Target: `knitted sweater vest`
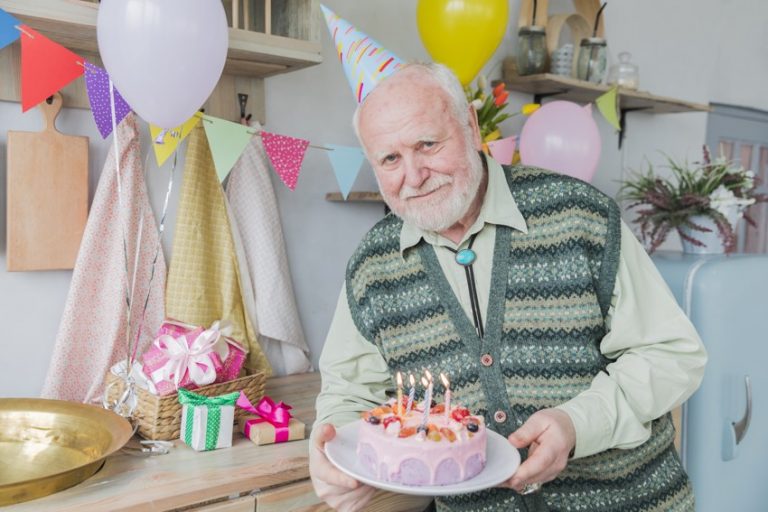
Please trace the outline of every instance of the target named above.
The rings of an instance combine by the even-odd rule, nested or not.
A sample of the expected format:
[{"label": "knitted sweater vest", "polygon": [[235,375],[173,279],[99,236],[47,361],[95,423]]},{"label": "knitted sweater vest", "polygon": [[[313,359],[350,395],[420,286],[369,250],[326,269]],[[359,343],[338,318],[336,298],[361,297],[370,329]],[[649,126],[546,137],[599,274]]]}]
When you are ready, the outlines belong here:
[{"label": "knitted sweater vest", "polygon": [[[348,303],[359,332],[377,346],[392,372],[446,372],[450,377],[453,400],[484,416],[488,427],[506,437],[518,428],[536,411],[561,404],[588,389],[594,377],[611,362],[601,354],[599,345],[606,332],[605,321],[615,282],[620,250],[620,214],[615,202],[586,183],[538,168],[505,167],[506,179],[529,229],[527,234],[504,226],[497,226],[488,310],[485,319],[485,337],[481,340],[444,277],[432,246],[423,242],[400,255],[399,242],[402,220],[390,214],[370,230],[348,263],[347,274]],[[566,470],[537,494],[523,497],[511,490],[498,488],[476,493],[437,499],[438,510],[473,511],[575,511],[604,512],[693,510],[693,492],[673,446],[674,431],[669,414],[653,421],[651,438],[637,448],[624,450],[614,449],[569,462]],[[494,362],[489,367],[480,363],[483,354],[489,354]],[[444,393],[438,378],[435,384],[436,397]]]}]

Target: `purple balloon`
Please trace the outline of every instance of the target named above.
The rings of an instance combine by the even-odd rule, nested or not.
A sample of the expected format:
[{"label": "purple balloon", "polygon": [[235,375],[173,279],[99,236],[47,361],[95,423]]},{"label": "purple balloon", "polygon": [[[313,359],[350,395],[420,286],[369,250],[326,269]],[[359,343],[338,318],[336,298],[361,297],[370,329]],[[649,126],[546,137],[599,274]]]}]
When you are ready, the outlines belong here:
[{"label": "purple balloon", "polygon": [[597,126],[592,116],[591,104],[583,106],[567,101],[554,101],[544,105],[531,115],[523,127],[520,137],[520,155],[522,164],[549,169],[588,182],[592,179],[598,163],[601,150],[601,141]]}]

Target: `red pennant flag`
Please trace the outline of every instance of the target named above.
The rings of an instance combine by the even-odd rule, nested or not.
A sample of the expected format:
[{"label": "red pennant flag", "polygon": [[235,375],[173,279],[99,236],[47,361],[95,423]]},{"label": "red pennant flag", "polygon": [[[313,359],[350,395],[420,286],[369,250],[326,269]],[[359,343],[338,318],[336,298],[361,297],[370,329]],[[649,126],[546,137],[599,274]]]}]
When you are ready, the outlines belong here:
[{"label": "red pennant flag", "polygon": [[83,63],[84,59],[71,51],[43,36],[26,25],[22,25],[21,46],[21,85],[22,111],[25,112],[43,101],[83,74],[84,70]]},{"label": "red pennant flag", "polygon": [[299,139],[283,135],[274,134],[263,131],[261,133],[264,148],[275,170],[281,179],[290,190],[295,190],[296,185],[304,156],[307,148],[309,144],[308,140]]}]

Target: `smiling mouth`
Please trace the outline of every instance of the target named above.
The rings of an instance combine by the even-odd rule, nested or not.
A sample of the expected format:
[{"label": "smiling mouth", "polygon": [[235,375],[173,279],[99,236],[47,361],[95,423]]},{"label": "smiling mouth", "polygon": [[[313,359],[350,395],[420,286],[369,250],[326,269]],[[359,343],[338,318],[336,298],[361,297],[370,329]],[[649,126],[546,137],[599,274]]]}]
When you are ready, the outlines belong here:
[{"label": "smiling mouth", "polygon": [[421,194],[408,196],[409,197],[404,198],[406,201],[414,199],[421,199],[425,198],[442,189],[449,184],[445,183],[447,184],[442,184],[436,188],[429,191]]}]

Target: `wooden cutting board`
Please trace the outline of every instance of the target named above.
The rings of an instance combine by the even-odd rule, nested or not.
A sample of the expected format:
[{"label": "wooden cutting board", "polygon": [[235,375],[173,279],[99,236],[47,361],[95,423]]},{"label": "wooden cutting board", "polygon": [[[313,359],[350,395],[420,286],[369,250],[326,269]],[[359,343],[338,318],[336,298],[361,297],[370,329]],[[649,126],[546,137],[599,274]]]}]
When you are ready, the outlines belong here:
[{"label": "wooden cutting board", "polygon": [[7,271],[73,269],[86,223],[88,206],[88,137],[64,135],[55,128],[55,120],[62,106],[62,97],[56,92],[50,105],[44,101],[38,107],[42,112],[46,124],[42,132],[9,131],[7,139]]}]

